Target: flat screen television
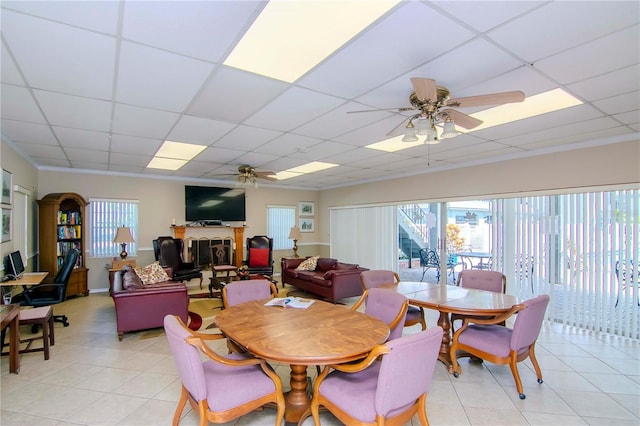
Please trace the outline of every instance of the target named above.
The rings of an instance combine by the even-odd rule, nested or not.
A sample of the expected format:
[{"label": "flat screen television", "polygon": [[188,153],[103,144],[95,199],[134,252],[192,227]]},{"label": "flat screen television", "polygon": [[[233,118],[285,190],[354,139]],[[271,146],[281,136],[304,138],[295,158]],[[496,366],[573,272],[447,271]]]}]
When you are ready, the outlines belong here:
[{"label": "flat screen television", "polygon": [[224,222],[245,221],[246,217],[245,190],[241,188],[225,188],[215,187],[193,186],[185,185],[185,218],[187,222],[208,221],[220,221]]},{"label": "flat screen television", "polygon": [[18,251],[14,251],[9,254],[9,260],[8,264],[9,268],[9,274],[13,276],[14,278],[18,278],[24,273],[25,269],[20,252]]}]

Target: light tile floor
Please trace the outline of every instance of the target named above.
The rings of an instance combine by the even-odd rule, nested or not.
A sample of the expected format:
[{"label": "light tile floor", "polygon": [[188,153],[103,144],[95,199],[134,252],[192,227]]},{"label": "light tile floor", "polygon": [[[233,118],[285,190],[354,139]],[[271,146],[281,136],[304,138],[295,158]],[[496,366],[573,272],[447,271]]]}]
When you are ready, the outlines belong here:
[{"label": "light tile floor", "polygon": [[[20,375],[9,374],[7,356],[0,361],[0,425],[20,425],[170,425],[179,395],[180,384],[166,340],[161,329],[126,334],[122,343],[117,340],[113,302],[107,294],[97,293],[86,297],[74,298],[54,307],[55,312],[68,314],[71,326],[65,328],[56,322],[56,344],[52,347],[50,360],[44,361],[42,353],[22,354]],[[640,342],[554,324],[545,324],[538,340],[537,352],[544,379],[544,384],[538,384],[529,360],[519,364],[527,398],[519,400],[509,367],[489,364],[473,365],[462,359],[463,374],[458,378],[449,375],[443,365],[438,363],[427,403],[427,413],[431,426],[448,425],[640,425]],[[272,425],[275,417],[274,410],[266,409],[229,423],[235,425]],[[197,416],[187,407],[180,424],[197,425]],[[285,384],[288,388],[288,365],[275,365]],[[340,424],[331,414],[322,413],[322,425]],[[429,311],[428,324],[435,324],[437,317]],[[420,330],[417,326],[404,330],[408,333]],[[315,376],[315,368],[309,368],[309,376]],[[310,417],[303,425],[313,425]],[[20,332],[29,333],[29,329],[23,327]],[[412,424],[420,424],[415,417]]]}]

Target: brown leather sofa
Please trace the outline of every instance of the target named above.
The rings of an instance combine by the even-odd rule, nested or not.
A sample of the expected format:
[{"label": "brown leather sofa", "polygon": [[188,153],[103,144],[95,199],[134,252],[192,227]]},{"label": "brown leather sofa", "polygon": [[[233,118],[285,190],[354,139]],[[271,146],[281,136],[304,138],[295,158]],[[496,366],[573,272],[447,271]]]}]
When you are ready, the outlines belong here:
[{"label": "brown leather sofa", "polygon": [[[179,316],[183,322],[187,323],[189,298],[186,284],[173,281],[165,281],[152,284],[134,286],[130,285],[125,288],[118,284],[114,285],[112,296],[115,305],[118,337],[121,342],[125,332],[163,327],[164,316],[170,314]],[[116,277],[124,280],[128,279],[123,277],[126,273],[126,269],[115,273],[122,276]]]},{"label": "brown leather sofa", "polygon": [[306,258],[282,258],[281,263],[282,283],[291,285],[308,292],[319,296],[329,301],[334,302],[340,299],[349,297],[360,296],[363,292],[360,280],[360,272],[368,270],[367,268],[363,268],[356,264],[352,264],[340,262],[336,259],[319,257],[315,271],[295,270]]}]

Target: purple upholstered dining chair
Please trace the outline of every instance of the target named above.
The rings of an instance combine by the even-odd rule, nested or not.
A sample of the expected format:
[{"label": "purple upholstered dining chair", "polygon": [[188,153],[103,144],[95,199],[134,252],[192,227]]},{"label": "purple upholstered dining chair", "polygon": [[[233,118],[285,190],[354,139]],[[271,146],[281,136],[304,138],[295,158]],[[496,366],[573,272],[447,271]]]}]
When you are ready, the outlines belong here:
[{"label": "purple upholstered dining chair", "polygon": [[407,314],[408,300],[405,296],[391,290],[382,288],[374,288],[365,290],[359,300],[352,306],[352,310],[357,310],[364,302],[365,306],[364,313],[381,320],[389,326],[390,330],[388,340],[395,339],[401,337],[403,328]]},{"label": "purple upholstered dining chair", "polygon": [[319,415],[319,407],[323,406],[338,418],[343,424],[407,424],[417,412],[421,425],[429,425],[426,410],[426,399],[429,392],[443,334],[442,328],[437,326],[424,331],[407,335],[378,346],[372,350],[368,357],[356,364],[347,364],[326,366],[314,384],[314,392],[311,404],[311,411],[316,426],[320,426]]},{"label": "purple upholstered dining chair", "polygon": [[[189,330],[177,316],[167,315],[164,319],[164,327],[169,344],[182,385],[181,395],[173,419],[173,425],[178,425],[182,413],[188,400],[194,412],[200,415],[199,425],[205,425],[209,422],[218,423],[226,423],[270,403],[275,403],[277,407],[276,426],[282,425],[285,408],[285,403],[280,378],[265,361],[242,354],[220,355],[210,349],[204,340],[215,340],[225,338],[220,334],[202,334]],[[200,352],[209,359],[201,360]]]},{"label": "purple upholstered dining chair", "polygon": [[226,285],[222,290],[222,294],[223,304],[225,308],[249,301],[273,298],[277,296],[277,290],[272,282],[265,279],[257,280],[246,280],[234,281]]},{"label": "purple upholstered dining chair", "polygon": [[[500,293],[505,293],[506,289],[506,276],[500,272],[489,270],[467,269],[459,272],[456,285],[460,287],[474,289],[490,291]],[[451,314],[451,326],[452,332],[455,332],[454,321],[459,320],[463,320],[466,316],[462,314]]]},{"label": "purple upholstered dining chair", "polygon": [[[549,299],[549,295],[543,294],[514,306],[509,312],[491,319],[465,318],[462,327],[454,333],[450,352],[453,366],[454,376],[458,377],[461,371],[457,358],[457,351],[463,351],[471,355],[493,363],[503,365],[508,364],[514,377],[520,399],[526,399],[516,363],[530,358],[537,376],[538,383],[543,383],[542,374],[536,358],[534,349],[537,338],[541,329]],[[517,314],[512,330],[499,324],[514,314]]]},{"label": "purple upholstered dining chair", "polygon": [[[361,283],[364,290],[378,287],[386,285],[397,285],[400,281],[399,275],[396,272],[388,270],[370,270],[361,272],[360,277]],[[423,331],[427,328],[425,317],[424,308],[410,305],[409,304],[404,325],[406,328],[420,323]]]}]

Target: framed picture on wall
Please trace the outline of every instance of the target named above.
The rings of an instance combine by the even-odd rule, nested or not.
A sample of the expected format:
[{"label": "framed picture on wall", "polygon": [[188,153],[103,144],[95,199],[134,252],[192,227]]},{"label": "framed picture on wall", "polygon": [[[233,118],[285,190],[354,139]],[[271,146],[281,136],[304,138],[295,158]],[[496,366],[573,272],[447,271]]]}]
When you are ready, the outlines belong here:
[{"label": "framed picture on wall", "polygon": [[308,202],[304,201],[299,203],[298,207],[299,211],[299,216],[314,216],[315,214],[315,203],[313,202]]},{"label": "framed picture on wall", "polygon": [[2,171],[2,195],[1,202],[2,204],[11,205],[12,201],[12,174],[4,169]]},{"label": "framed picture on wall", "polygon": [[311,232],[315,232],[315,219],[304,218],[300,218],[300,231],[303,232],[309,233]]},{"label": "framed picture on wall", "polygon": [[2,233],[1,242],[6,242],[11,240],[11,214],[12,210],[7,208],[2,208]]}]

